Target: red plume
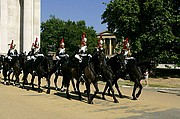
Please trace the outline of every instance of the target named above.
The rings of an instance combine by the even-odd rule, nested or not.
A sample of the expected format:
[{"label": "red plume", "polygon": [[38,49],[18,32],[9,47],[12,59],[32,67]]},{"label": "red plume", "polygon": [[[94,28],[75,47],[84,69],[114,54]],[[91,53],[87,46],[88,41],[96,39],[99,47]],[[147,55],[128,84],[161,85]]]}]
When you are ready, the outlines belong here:
[{"label": "red plume", "polygon": [[10,45],[10,48],[14,47],[13,46],[13,39]]},{"label": "red plume", "polygon": [[64,37],[63,37],[60,42],[60,46],[63,45],[64,45]]},{"label": "red plume", "polygon": [[82,39],[86,38],[85,37],[85,32],[83,32],[82,35]]},{"label": "red plume", "polygon": [[37,36],[35,42],[38,42],[38,39]]}]

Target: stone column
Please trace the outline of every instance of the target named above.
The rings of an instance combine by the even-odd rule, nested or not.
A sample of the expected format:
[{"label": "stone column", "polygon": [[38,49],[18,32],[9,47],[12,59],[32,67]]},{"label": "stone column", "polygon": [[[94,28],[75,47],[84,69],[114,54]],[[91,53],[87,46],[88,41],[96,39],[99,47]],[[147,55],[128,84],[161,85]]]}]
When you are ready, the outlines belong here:
[{"label": "stone column", "polygon": [[8,31],[7,24],[8,18],[7,20],[8,16],[7,18],[8,11],[7,6],[7,0],[0,0],[0,7],[1,5],[0,10],[0,51],[1,53],[5,53],[7,52],[9,48],[8,45],[8,40],[7,38],[8,34],[7,36]]},{"label": "stone column", "polygon": [[23,8],[24,8],[23,14],[24,12],[23,16],[24,14],[23,18],[24,22],[23,20],[23,51],[29,52],[31,49],[31,45],[33,41],[33,0],[24,0],[24,4]]},{"label": "stone column", "polygon": [[40,0],[34,0],[33,3],[33,13],[34,11],[33,18],[33,40],[37,39],[36,38],[37,36],[39,44],[40,42],[40,26],[41,22],[40,24],[41,11]]},{"label": "stone column", "polygon": [[8,11],[7,16],[8,21],[7,21],[8,23],[6,24],[8,29],[7,32],[8,30],[8,37],[7,35],[8,43],[9,45],[13,39],[15,44],[16,44],[16,48],[19,53],[20,45],[19,47],[20,39],[19,41],[20,33],[20,9],[19,0],[7,0],[7,7]]},{"label": "stone column", "polygon": [[111,40],[113,39],[109,38],[109,43],[110,41],[109,46],[109,55],[112,55],[112,41]]}]

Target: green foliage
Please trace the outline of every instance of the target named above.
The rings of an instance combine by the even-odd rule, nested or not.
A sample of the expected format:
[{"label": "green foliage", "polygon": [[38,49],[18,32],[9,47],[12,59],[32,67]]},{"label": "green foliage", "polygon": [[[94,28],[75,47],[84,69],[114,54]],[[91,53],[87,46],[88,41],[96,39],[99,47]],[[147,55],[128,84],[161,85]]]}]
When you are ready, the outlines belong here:
[{"label": "green foliage", "polygon": [[87,27],[85,21],[78,21],[76,22],[68,20],[69,21],[64,21],[51,15],[49,20],[46,21],[41,23],[41,46],[43,51],[47,53],[48,51],[52,51],[55,52],[59,46],[62,37],[64,37],[65,46],[66,48],[66,52],[72,55],[78,51],[78,47],[80,42],[82,33],[85,32],[86,34],[86,38],[88,39],[87,43],[89,52],[92,53],[96,43],[95,41],[97,41],[96,34],[95,30],[93,30],[93,27]]},{"label": "green foliage", "polygon": [[180,63],[179,59],[180,57],[180,20],[180,5],[178,0],[167,0],[169,1],[161,0],[111,0],[110,3],[106,4],[106,9],[102,15],[102,23],[108,23],[108,29],[113,32],[119,37],[124,36],[130,38],[131,50],[135,56],[144,57],[157,57],[161,63]]}]

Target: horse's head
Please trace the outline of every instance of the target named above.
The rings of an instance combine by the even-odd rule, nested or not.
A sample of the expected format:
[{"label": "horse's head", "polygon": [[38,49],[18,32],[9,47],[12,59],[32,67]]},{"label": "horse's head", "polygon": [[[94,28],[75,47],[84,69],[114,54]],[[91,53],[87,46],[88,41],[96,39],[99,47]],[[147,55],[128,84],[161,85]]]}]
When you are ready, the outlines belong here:
[{"label": "horse's head", "polygon": [[116,67],[120,66],[119,69],[119,70],[124,71],[126,70],[125,58],[123,54],[117,54],[116,57],[116,62],[118,66]]},{"label": "horse's head", "polygon": [[147,58],[144,60],[140,60],[142,61],[138,62],[138,66],[142,69],[140,70],[144,73],[147,69],[151,75],[152,74],[153,74],[155,69],[157,65],[157,62],[155,58]]},{"label": "horse's head", "polygon": [[19,63],[21,66],[22,68],[27,60],[27,58],[26,53],[20,53],[19,56]]},{"label": "horse's head", "polygon": [[93,62],[98,65],[105,64],[106,56],[104,52],[98,51],[93,55]]}]

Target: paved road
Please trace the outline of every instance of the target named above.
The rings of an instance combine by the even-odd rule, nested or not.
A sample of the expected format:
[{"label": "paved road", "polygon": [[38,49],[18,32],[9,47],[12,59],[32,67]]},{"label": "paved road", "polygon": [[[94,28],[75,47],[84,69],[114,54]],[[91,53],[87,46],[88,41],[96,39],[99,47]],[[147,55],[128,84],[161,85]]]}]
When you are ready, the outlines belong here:
[{"label": "paved road", "polygon": [[[179,119],[180,115],[180,95],[177,93],[165,93],[159,89],[149,88],[144,88],[142,94],[139,99],[135,101],[131,100],[131,96],[132,88],[130,87],[121,87],[121,91],[126,97],[122,99],[118,97],[119,103],[113,103],[112,97],[106,96],[107,100],[101,100],[101,94],[98,94],[94,100],[94,104],[92,105],[87,104],[86,96],[83,94],[84,101],[79,101],[77,95],[71,93],[72,99],[70,100],[66,99],[64,92],[58,92],[52,89],[50,95],[45,94],[45,92],[41,93],[37,93],[36,91],[31,90],[27,91],[27,90],[12,86],[12,85],[8,86],[4,85],[5,84],[0,83],[0,119],[59,119],[101,119],[149,119]],[[100,91],[102,91],[104,85],[100,84]],[[82,91],[84,88],[84,86],[81,86]]]}]

